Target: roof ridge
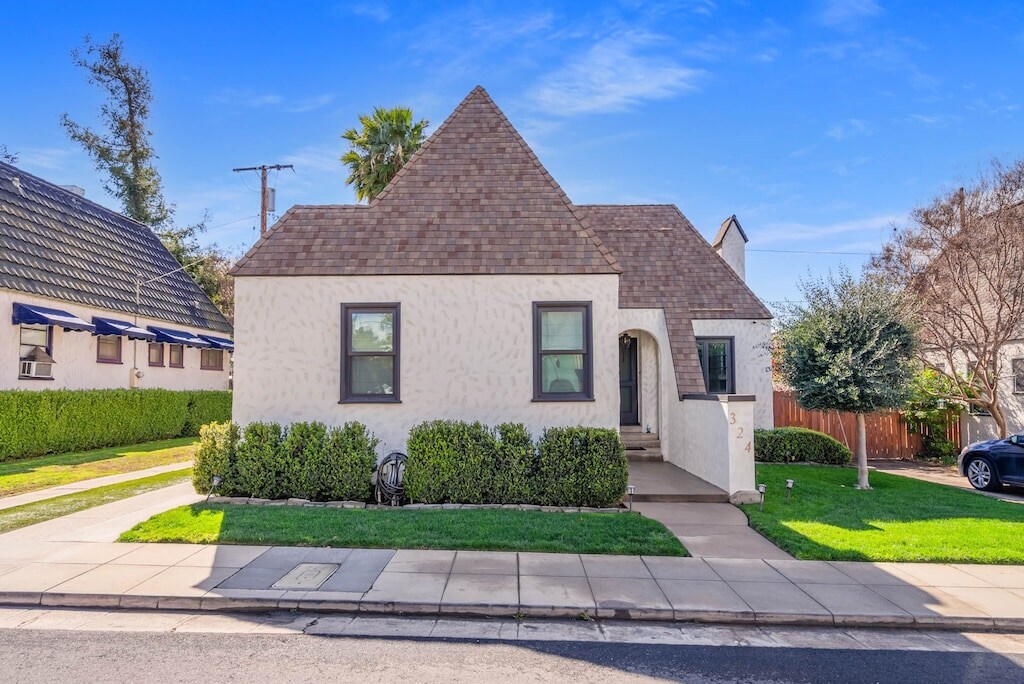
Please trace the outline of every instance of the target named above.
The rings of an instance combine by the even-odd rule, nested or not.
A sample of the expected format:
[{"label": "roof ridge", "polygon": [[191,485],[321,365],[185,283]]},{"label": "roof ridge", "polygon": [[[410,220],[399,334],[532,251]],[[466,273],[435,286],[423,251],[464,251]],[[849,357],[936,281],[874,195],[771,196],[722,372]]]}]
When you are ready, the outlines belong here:
[{"label": "roof ridge", "polygon": [[477,86],[469,95],[479,94],[494,111],[528,156],[537,169],[545,178],[584,230],[585,235],[593,242],[607,262],[616,272],[621,273],[623,269],[614,253],[608,248],[585,216],[581,214],[558,183],[544,166],[531,148],[482,86]]},{"label": "roof ridge", "polygon": [[486,93],[481,85],[477,85],[459,104],[449,115],[420,146],[392,178],[381,192],[376,195],[368,204],[368,206],[375,206],[389,194],[395,185],[407,172],[412,165],[434,142],[438,136],[448,125],[468,104],[474,96],[480,92]]},{"label": "roof ridge", "polygon": [[14,171],[17,177],[27,176],[35,181],[51,188],[59,193],[62,193],[72,200],[86,202],[94,206],[104,212],[126,221],[136,226],[147,230],[152,231],[152,227],[133,218],[103,205],[89,198],[84,195],[80,195],[56,184],[11,164],[0,162],[0,167],[5,167]]}]

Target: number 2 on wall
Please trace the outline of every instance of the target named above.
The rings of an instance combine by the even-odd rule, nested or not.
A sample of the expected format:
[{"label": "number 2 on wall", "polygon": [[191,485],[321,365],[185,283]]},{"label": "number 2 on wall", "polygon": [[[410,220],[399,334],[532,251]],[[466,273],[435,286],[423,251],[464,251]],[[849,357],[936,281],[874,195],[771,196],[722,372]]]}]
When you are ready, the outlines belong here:
[{"label": "number 2 on wall", "polygon": [[736,439],[742,439],[744,435],[744,427],[740,426],[737,429]]}]

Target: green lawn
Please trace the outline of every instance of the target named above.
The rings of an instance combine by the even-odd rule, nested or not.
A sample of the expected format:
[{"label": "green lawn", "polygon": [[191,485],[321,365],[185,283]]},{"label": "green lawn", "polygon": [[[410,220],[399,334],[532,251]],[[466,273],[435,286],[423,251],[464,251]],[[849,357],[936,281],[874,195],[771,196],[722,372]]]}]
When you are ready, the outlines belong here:
[{"label": "green lawn", "polygon": [[[757,481],[768,486],[764,510],[759,512],[757,504],[742,506],[753,528],[799,559],[989,563],[1024,563],[1024,505],[1006,502],[945,486],[878,472],[870,473],[871,491],[856,490],[857,469],[817,466],[762,464],[757,466]],[[796,480],[792,500],[785,502],[785,479]]]},{"label": "green lawn", "polygon": [[196,437],[179,438],[129,446],[107,448],[83,452],[60,454],[0,463],[0,498],[76,482],[93,478],[130,472],[168,464],[189,461],[194,455]]},{"label": "green lawn", "polygon": [[0,510],[0,534],[97,506],[128,498],[160,488],[191,481],[191,469],[187,468],[145,478],[88,490],[7,509]]},{"label": "green lawn", "polygon": [[495,509],[439,510],[346,509],[216,504],[196,504],[178,508],[153,517],[123,534],[119,541],[250,544],[376,548],[536,551],[548,552],[664,555],[681,556],[686,554],[682,544],[661,523],[632,514],[572,514]]}]

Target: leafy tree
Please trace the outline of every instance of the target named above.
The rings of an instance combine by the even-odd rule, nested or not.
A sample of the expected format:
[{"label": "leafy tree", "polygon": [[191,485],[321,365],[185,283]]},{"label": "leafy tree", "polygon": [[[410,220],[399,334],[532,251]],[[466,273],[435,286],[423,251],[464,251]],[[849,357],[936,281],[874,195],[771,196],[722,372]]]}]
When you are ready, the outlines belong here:
[{"label": "leafy tree", "polygon": [[963,188],[942,193],[911,212],[909,224],[898,229],[881,254],[872,261],[871,269],[913,299],[920,332],[919,362],[950,382],[944,398],[989,412],[1003,438],[1009,433],[1004,405],[1011,373],[1008,345],[1024,337],[1024,188],[1024,159],[1008,165],[993,160],[991,167]]},{"label": "leafy tree", "polygon": [[920,430],[922,438],[922,455],[928,458],[935,458],[948,462],[956,458],[959,446],[947,438],[948,429],[959,417],[961,405],[947,402],[945,398],[950,395],[953,389],[953,383],[945,376],[927,367],[920,367],[913,378],[909,400],[901,410],[901,415],[912,432]]},{"label": "leafy tree", "polygon": [[836,410],[856,413],[857,423],[858,487],[869,490],[867,463],[865,415],[881,409],[899,408],[907,400],[915,366],[912,361],[915,348],[914,330],[907,317],[901,296],[875,277],[856,282],[846,270],[818,281],[802,281],[800,287],[806,304],[791,306],[779,332],[781,373],[795,392],[798,403],[808,410]]},{"label": "leafy tree", "polygon": [[91,83],[106,91],[107,99],[100,109],[100,118],[106,130],[101,133],[75,122],[65,112],[60,120],[70,138],[81,145],[95,162],[97,169],[107,177],[105,189],[120,200],[126,214],[139,222],[156,227],[167,221],[172,212],[163,199],[161,178],[154,165],[156,155],[150,143],[151,131],[146,127],[153,97],[149,79],[145,70],[126,61],[123,43],[116,32],[106,44],[95,44],[88,35],[84,40],[84,49],[75,48],[71,53],[73,63],[87,71]]},{"label": "leafy tree", "polygon": [[424,141],[424,132],[429,123],[426,118],[414,123],[412,109],[401,107],[389,109],[376,107],[372,115],[360,115],[361,131],[353,127],[342,134],[342,138],[349,142],[350,148],[340,159],[350,170],[346,183],[355,186],[357,200],[371,200],[379,194]]},{"label": "leafy tree", "polygon": [[6,163],[12,165],[18,163],[18,158],[17,153],[9,152],[7,146],[3,144],[0,144],[0,162]]},{"label": "leafy tree", "polygon": [[86,70],[90,83],[100,86],[108,95],[100,110],[100,118],[106,131],[99,133],[74,121],[65,113],[60,120],[70,138],[81,144],[107,179],[104,188],[121,201],[124,213],[135,220],[150,226],[165,246],[228,318],[233,316],[233,282],[228,274],[232,261],[227,254],[214,246],[201,247],[196,237],[207,229],[208,216],[193,224],[182,226],[173,222],[174,207],[163,198],[161,178],[154,163],[157,157],[150,141],[151,133],[147,126],[153,96],[149,78],[145,70],[128,62],[124,54],[124,46],[118,34],[114,34],[106,44],[96,44],[86,35],[82,49],[74,49],[71,54],[74,64]]}]

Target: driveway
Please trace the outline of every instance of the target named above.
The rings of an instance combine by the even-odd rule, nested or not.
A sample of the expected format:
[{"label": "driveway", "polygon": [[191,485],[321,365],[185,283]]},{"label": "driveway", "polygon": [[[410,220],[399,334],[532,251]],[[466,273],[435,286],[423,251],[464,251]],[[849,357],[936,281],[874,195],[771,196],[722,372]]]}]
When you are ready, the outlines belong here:
[{"label": "driveway", "polygon": [[955,466],[948,466],[936,465],[915,460],[885,459],[871,460],[868,464],[872,466],[878,471],[903,476],[958,488],[999,499],[1016,503],[1024,503],[1024,488],[1018,487],[1005,487],[999,492],[983,492],[972,488],[966,478],[959,475]]}]

